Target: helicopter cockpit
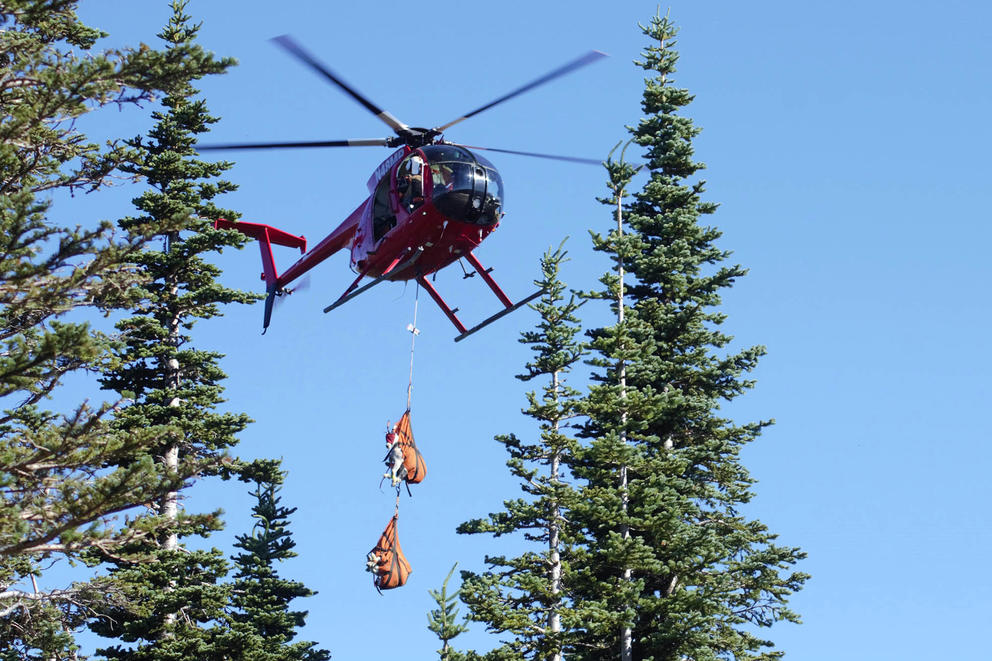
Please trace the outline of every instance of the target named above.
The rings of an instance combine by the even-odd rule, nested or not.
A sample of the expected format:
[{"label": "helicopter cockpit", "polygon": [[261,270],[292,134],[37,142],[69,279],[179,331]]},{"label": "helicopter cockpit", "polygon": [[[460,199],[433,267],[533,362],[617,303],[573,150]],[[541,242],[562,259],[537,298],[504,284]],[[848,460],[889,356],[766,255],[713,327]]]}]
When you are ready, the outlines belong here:
[{"label": "helicopter cockpit", "polygon": [[432,200],[438,211],[452,220],[484,226],[494,225],[502,218],[503,188],[501,177],[490,161],[462,147],[446,144],[422,146],[421,151],[428,162],[432,184]]}]

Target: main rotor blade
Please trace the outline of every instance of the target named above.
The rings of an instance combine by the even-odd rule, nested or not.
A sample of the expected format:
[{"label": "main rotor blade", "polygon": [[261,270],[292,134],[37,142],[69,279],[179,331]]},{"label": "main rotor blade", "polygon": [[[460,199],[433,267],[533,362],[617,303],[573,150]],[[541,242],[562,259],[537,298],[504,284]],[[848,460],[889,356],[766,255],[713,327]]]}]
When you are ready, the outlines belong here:
[{"label": "main rotor blade", "polygon": [[486,147],[463,145],[457,145],[465,148],[490,151],[502,153],[518,155],[555,160],[594,165],[602,165],[603,161],[594,159],[558,155],[502,149]]},{"label": "main rotor blade", "polygon": [[502,96],[487,104],[435,129],[440,132],[456,124],[534,88],[589,64],[607,55],[599,51],[590,51],[590,52],[564,65],[525,85]]},{"label": "main rotor blade", "polygon": [[329,80],[392,128],[397,133],[408,131],[409,127],[385,110],[378,107],[345,82],[332,71],[313,57],[310,53],[305,50],[288,35],[281,35],[271,39],[287,51],[308,65]]},{"label": "main rotor blade", "polygon": [[199,151],[220,150],[239,150],[262,149],[333,147],[387,146],[390,139],[359,139],[353,140],[311,141],[256,143],[232,143],[209,145],[197,145],[195,149]]}]

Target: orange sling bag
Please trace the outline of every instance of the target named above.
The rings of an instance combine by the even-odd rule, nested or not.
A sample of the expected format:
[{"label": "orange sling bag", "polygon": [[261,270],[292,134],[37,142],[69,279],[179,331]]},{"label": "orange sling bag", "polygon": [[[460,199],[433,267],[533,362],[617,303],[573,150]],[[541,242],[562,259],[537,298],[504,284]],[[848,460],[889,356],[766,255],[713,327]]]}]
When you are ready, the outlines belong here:
[{"label": "orange sling bag", "polygon": [[378,542],[368,555],[367,570],[373,573],[373,583],[378,591],[396,588],[405,584],[412,570],[403,553],[397,537],[397,528],[398,514],[392,518],[380,537]]},{"label": "orange sling bag", "polygon": [[[397,476],[410,484],[416,484],[421,482],[426,475],[426,466],[423,457],[415,443],[410,423],[410,413],[408,409],[390,432],[386,436],[386,441],[391,450],[397,444],[402,452],[403,464],[402,472]],[[387,454],[387,466],[389,462],[389,454]]]}]

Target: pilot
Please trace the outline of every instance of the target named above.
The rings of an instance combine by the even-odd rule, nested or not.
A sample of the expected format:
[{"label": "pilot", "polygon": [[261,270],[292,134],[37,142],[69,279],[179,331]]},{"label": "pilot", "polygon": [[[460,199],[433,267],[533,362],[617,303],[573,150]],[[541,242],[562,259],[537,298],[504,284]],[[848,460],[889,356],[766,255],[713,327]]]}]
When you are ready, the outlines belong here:
[{"label": "pilot", "polygon": [[417,208],[423,204],[423,163],[419,157],[413,156],[402,164],[397,175],[397,185],[402,207],[408,212]]},{"label": "pilot", "polygon": [[443,164],[435,164],[431,167],[434,195],[438,195],[452,189],[453,174],[451,168]]}]

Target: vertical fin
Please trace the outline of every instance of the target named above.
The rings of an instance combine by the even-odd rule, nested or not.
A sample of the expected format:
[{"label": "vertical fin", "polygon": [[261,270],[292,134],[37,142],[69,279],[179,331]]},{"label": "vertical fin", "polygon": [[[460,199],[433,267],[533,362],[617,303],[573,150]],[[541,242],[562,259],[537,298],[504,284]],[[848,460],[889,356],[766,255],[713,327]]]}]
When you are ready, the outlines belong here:
[{"label": "vertical fin", "polygon": [[276,287],[273,281],[273,283],[267,287],[267,293],[264,305],[263,326],[262,334],[264,335],[269,325],[271,319],[276,291]]},{"label": "vertical fin", "polygon": [[214,223],[215,229],[226,229],[235,230],[258,240],[260,249],[263,269],[262,278],[266,286],[266,297],[263,321],[263,335],[269,326],[273,309],[274,299],[279,289],[278,281],[279,275],[275,266],[271,245],[274,244],[295,248],[299,248],[302,253],[306,253],[306,239],[263,224],[230,221],[219,217]]},{"label": "vertical fin", "polygon": [[269,228],[266,227],[263,231],[259,233],[258,238],[263,266],[263,272],[262,276],[266,285],[266,298],[264,306],[263,325],[263,330],[262,334],[264,335],[270,323],[277,289],[278,274],[274,262],[269,234]]}]

